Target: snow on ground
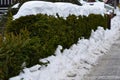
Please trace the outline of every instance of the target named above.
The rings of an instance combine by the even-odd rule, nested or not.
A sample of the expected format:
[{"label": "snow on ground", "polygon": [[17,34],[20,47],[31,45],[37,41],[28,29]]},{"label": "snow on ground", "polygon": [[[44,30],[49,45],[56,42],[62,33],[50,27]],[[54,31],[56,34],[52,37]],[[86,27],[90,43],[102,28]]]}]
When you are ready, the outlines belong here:
[{"label": "snow on ground", "polygon": [[120,30],[120,24],[119,19],[120,21],[120,16],[117,16],[112,19],[111,27],[112,26],[110,30],[105,30],[101,27],[97,27],[99,28],[95,31],[92,31],[90,39],[80,39],[77,44],[73,44],[70,49],[66,49],[62,52],[60,51],[62,48],[63,47],[59,45],[57,49],[56,48],[55,56],[51,56],[47,58],[40,60],[44,62],[50,61],[49,62],[51,63],[46,66],[36,65],[30,68],[26,68],[23,70],[24,72],[23,74],[22,72],[17,76],[9,79],[12,80],[47,80],[82,80],[83,76],[88,73],[93,66],[96,65],[97,61],[99,57],[105,54],[107,54],[107,52],[110,48],[113,43],[118,39],[120,35],[119,36]]},{"label": "snow on ground", "polygon": [[[44,59],[39,60],[43,62],[48,62],[49,60],[49,64],[47,66],[43,66],[39,65],[38,64],[30,68],[27,68],[23,69],[23,73],[22,71],[18,76],[10,78],[10,80],[82,80],[83,76],[88,73],[93,66],[97,64],[97,61],[99,57],[107,53],[113,43],[119,38],[120,28],[120,15],[114,17],[111,22],[111,26],[112,26],[110,30],[109,29],[105,30],[101,27],[97,27],[99,28],[95,31],[92,31],[91,36],[89,39],[79,39],[77,44],[73,44],[70,49],[65,49],[62,53],[61,51],[62,47],[60,44],[56,50],[55,55],[54,57],[53,55],[49,57]],[[28,5],[29,1],[28,3],[26,3],[22,6],[17,15],[19,15],[20,18],[21,14],[23,16],[31,14],[29,13],[29,9],[26,11],[24,11],[24,7],[30,8],[30,5],[34,5],[30,2],[30,4]],[[48,3],[52,5],[49,5],[45,7],[49,9],[44,9],[46,10],[44,11],[50,12],[51,9],[54,13],[54,9],[51,8],[53,3]],[[66,4],[65,3],[63,4],[59,3],[55,3],[55,4],[59,4],[59,8],[60,6],[62,11],[63,8],[63,11],[65,7],[62,6]],[[36,3],[36,6],[42,6],[42,7],[47,3],[41,2],[39,3],[44,3],[44,5],[37,5]],[[32,12],[32,9],[30,9],[31,13],[34,13],[34,12],[36,8],[37,7],[35,7]],[[67,9],[71,8],[71,10],[75,8],[68,7]],[[40,8],[38,8],[36,9],[40,10],[44,10]],[[77,6],[75,5],[71,5],[75,7]],[[28,6],[28,7],[24,5],[27,4]],[[68,3],[66,3],[70,5],[72,4]],[[24,14],[21,13],[22,10]],[[90,8],[87,5],[88,9]],[[120,12],[117,12],[117,14],[120,13]],[[51,6],[50,8],[47,7],[50,6]],[[63,15],[62,13],[59,14]],[[29,14],[27,14],[28,12]],[[91,10],[92,12],[92,9]],[[93,11],[94,13],[94,10]],[[36,11],[35,13],[36,14]],[[51,13],[52,15],[52,12]],[[14,17],[15,19],[15,16]]]},{"label": "snow on ground", "polygon": [[45,62],[49,61],[50,63],[47,67],[39,65],[36,65],[30,68],[26,68],[23,70],[24,72],[23,74],[22,72],[17,76],[9,79],[12,80],[46,80],[77,80],[81,80],[84,75],[88,73],[91,68],[92,67],[97,63],[97,59],[102,55],[107,54],[107,52],[116,39],[118,39],[119,35],[120,25],[119,19],[120,21],[120,17],[116,16],[116,17],[112,19],[112,26],[110,30],[105,30],[101,27],[97,27],[99,28],[94,32],[93,30],[90,39],[82,39],[78,40],[78,43],[73,45],[70,49],[66,49],[62,52],[60,51],[62,48],[63,47],[59,45],[55,52],[56,56],[51,56],[47,58],[40,60],[44,62]]},{"label": "snow on ground", "polygon": [[50,2],[38,1],[29,1],[25,3],[20,7],[20,8],[17,14],[13,16],[15,20],[17,18],[18,18],[22,16],[31,15],[33,14],[34,15],[41,13],[43,14],[52,15],[56,16],[56,13],[60,14],[58,15],[65,18],[66,17],[70,14],[74,14],[78,16],[79,15],[87,15],[87,16],[92,13],[97,14],[104,14],[105,10],[104,8],[104,4],[103,2],[99,2],[88,4],[87,3],[82,6],[74,5],[76,4],[66,3],[58,2],[54,3]]}]

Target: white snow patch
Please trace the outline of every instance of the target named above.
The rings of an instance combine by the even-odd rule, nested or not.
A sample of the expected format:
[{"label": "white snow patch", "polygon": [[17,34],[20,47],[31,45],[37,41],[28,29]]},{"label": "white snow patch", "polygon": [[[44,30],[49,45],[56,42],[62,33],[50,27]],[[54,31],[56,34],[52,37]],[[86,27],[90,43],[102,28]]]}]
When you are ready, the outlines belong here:
[{"label": "white snow patch", "polygon": [[[111,46],[119,36],[120,24],[119,19],[120,21],[120,17],[118,16],[117,16],[112,19],[111,27],[112,26],[110,30],[105,30],[101,27],[97,27],[99,28],[95,31],[92,31],[90,39],[80,39],[77,44],[73,44],[70,49],[66,49],[62,52],[61,53],[62,46],[59,45],[57,49],[56,48],[55,56],[51,56],[47,58],[41,60],[43,61],[47,61],[51,62],[46,66],[48,67],[37,65],[39,67],[35,68],[26,68],[23,70],[24,72],[17,76],[9,79],[12,80],[21,80],[19,79],[28,80],[70,80],[72,79],[77,80],[81,80],[85,74],[87,74],[90,70],[92,66],[96,65],[98,57],[102,55],[107,54],[107,52],[110,48]],[[37,68],[41,67],[40,68],[40,69]]]},{"label": "white snow patch", "polygon": [[20,4],[21,3],[18,3],[14,5],[13,4],[12,8],[18,8]]},{"label": "white snow patch", "polygon": [[57,12],[58,13],[60,17],[64,17],[65,18],[71,14],[73,14],[77,16],[80,15],[85,15],[87,16],[92,13],[96,14],[100,14],[104,15],[105,11],[104,4],[103,2],[98,2],[87,4],[87,3],[82,6],[80,6],[70,3],[66,3],[58,2],[54,3],[50,2],[38,1],[29,1],[25,3],[24,3],[20,8],[17,14],[13,16],[15,20],[16,19],[19,18],[19,17],[28,15],[32,15],[41,14],[39,13],[44,14],[56,16]]},{"label": "white snow patch", "polygon": [[[39,60],[46,63],[47,62],[49,62],[50,63],[46,66],[42,66],[40,65],[34,66],[31,68],[27,68],[23,69],[24,73],[22,71],[18,76],[10,78],[9,80],[49,80],[80,80],[82,79],[84,75],[88,73],[92,67],[92,66],[96,65],[98,58],[102,55],[107,54],[107,52],[110,48],[113,43],[119,38],[120,30],[120,18],[118,13],[117,15],[119,16],[114,17],[111,22],[111,29],[104,30],[102,27],[97,27],[99,28],[95,31],[92,31],[91,36],[89,39],[79,39],[77,44],[73,44],[70,49],[66,49],[62,52],[61,53],[62,46],[59,45],[57,49],[56,48],[55,56],[53,56],[53,55],[47,58]],[[58,12],[60,16],[66,17],[69,13],[79,15],[87,15],[91,13],[96,13],[100,11],[100,13],[104,13],[104,8],[97,8],[97,3],[95,7],[85,4],[85,6],[79,6],[68,3],[54,3],[38,1],[32,1],[24,4],[23,5],[20,9],[18,13],[14,17],[14,18],[18,18],[21,16],[29,15],[33,14],[42,13],[46,13],[49,15],[56,15],[56,12]],[[67,10],[68,8],[68,12]]]}]

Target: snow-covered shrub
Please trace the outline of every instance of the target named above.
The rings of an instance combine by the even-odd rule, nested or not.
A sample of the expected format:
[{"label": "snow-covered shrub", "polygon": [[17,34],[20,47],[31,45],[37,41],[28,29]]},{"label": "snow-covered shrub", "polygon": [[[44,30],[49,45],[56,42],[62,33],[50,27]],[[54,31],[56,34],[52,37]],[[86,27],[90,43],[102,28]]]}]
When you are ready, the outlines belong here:
[{"label": "snow-covered shrub", "polygon": [[[77,42],[78,40],[78,38],[85,37],[85,38],[89,38],[92,29],[96,30],[98,26],[103,26],[105,29],[107,26],[107,18],[106,16],[96,15],[89,15],[88,17],[84,16],[79,16],[71,15],[64,19],[58,15],[58,18],[54,17],[55,16],[50,16],[39,14],[37,15],[32,15],[24,17],[18,18],[20,19],[13,20],[8,21],[6,28],[6,33],[9,34],[9,33],[12,35],[7,36],[1,48],[0,47],[1,51],[0,53],[9,54],[8,56],[8,60],[7,57],[7,55],[5,55],[5,62],[4,63],[8,65],[4,65],[4,71],[8,71],[9,72],[5,72],[5,75],[9,74],[9,75],[9,77],[17,75],[21,69],[21,64],[24,62],[26,62],[26,66],[29,67],[35,64],[39,63],[38,60],[53,55],[58,45],[62,45],[63,47],[63,49],[68,48],[73,44]],[[21,32],[21,29],[26,29],[29,31],[29,35],[26,33],[23,34],[28,36],[24,38]],[[12,32],[13,34],[10,33]],[[7,60],[6,62],[6,58]],[[10,74],[8,73],[12,73]]]},{"label": "snow-covered shrub", "polygon": [[[92,14],[87,17],[85,16],[78,16],[78,17],[74,15],[71,15],[66,18],[66,20],[61,17],[60,18],[58,14],[58,18],[53,17],[55,16],[50,16],[39,14],[38,15],[34,16],[36,15],[25,16],[27,17],[22,17],[18,19],[14,20],[10,23],[7,26],[7,32],[14,32],[15,34],[20,32],[20,28],[21,29],[27,28],[31,34],[30,33],[31,38],[33,36],[38,36],[43,38],[44,37],[43,43],[44,42],[48,41],[51,37],[49,37],[59,33],[59,37],[60,36],[64,34],[64,36],[69,35],[67,36],[71,35],[72,40],[74,37],[74,41],[77,41],[78,39],[78,38],[82,37],[89,38],[90,34],[92,29],[96,30],[97,28],[97,26],[103,26],[105,30],[106,27],[107,29],[107,17],[105,14],[104,16],[100,15],[96,15]],[[70,33],[70,34],[67,33],[71,32]],[[67,46],[68,47],[71,45]],[[64,40],[63,38],[62,40]],[[59,44],[58,42],[57,44]],[[64,47],[64,44],[63,45]]]},{"label": "snow-covered shrub", "polygon": [[[104,16],[100,15],[96,15],[92,14],[87,17],[85,16],[79,16],[71,15],[64,19],[58,15],[58,18],[56,18],[53,16],[49,16],[41,14],[37,14],[39,15],[32,15],[24,17],[22,17],[18,19],[14,20],[7,24],[7,29],[6,29],[8,33],[11,32],[15,33],[13,34],[17,34],[19,33],[21,29],[27,28],[30,33],[30,37],[37,36],[40,38],[41,38],[41,43],[44,47],[47,46],[43,50],[45,49],[45,52],[47,47],[49,42],[51,42],[53,43],[51,40],[57,40],[51,45],[55,45],[52,47],[56,48],[59,44],[63,46],[65,48],[69,48],[73,43],[77,42],[78,38],[82,37],[89,38],[92,29],[95,30],[97,29],[97,26],[103,26],[105,30],[106,27],[107,29],[107,17],[105,14]],[[55,51],[51,51],[49,52],[54,52]],[[47,41],[48,43],[46,43]],[[53,50],[55,50],[54,48]],[[52,53],[48,53],[50,54]],[[51,43],[49,44],[50,45]]]}]

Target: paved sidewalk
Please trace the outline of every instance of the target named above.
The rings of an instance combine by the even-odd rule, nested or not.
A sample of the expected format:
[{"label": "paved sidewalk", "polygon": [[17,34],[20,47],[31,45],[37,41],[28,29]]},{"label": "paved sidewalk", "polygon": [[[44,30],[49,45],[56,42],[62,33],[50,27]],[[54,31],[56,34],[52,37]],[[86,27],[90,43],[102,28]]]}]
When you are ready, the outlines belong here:
[{"label": "paved sidewalk", "polygon": [[120,39],[115,42],[117,43],[114,43],[107,55],[102,56],[99,61],[98,64],[94,67],[93,68],[89,74],[85,76],[85,79],[83,80],[120,80]]}]

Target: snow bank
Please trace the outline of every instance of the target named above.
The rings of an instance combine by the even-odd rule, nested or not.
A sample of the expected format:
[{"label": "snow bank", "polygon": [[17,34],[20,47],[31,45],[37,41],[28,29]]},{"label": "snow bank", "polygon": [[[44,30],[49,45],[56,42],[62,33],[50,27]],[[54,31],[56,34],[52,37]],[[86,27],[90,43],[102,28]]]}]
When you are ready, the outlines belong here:
[{"label": "snow bank", "polygon": [[[12,80],[81,80],[86,73],[88,73],[93,66],[96,65],[97,59],[102,55],[107,54],[107,52],[116,39],[118,39],[119,35],[120,25],[120,21],[119,23],[120,17],[118,16],[117,16],[112,19],[111,27],[112,26],[110,30],[105,30],[101,27],[97,27],[99,28],[95,31],[92,31],[90,39],[80,39],[77,44],[73,44],[70,49],[66,49],[62,52],[61,53],[62,46],[59,45],[57,49],[56,48],[55,56],[51,56],[47,58],[39,60],[43,62],[48,62],[49,60],[49,64],[46,66],[36,65],[30,68],[26,68],[17,76],[9,79]],[[99,14],[103,14],[104,12],[104,8],[100,6],[103,5],[103,3],[97,4],[99,3],[91,4],[84,4],[83,6],[79,6],[68,3],[54,3],[38,1],[29,1],[31,2],[27,2],[24,4],[23,5],[18,12],[14,17],[14,19],[21,17],[19,16],[24,16],[28,15],[41,13],[44,14],[53,15],[55,16],[57,12],[60,16],[65,17],[69,15],[69,14],[82,15],[87,15],[91,13]]]},{"label": "snow bank", "polygon": [[57,12],[60,16],[65,18],[66,17],[70,14],[75,14],[76,16],[81,15],[85,15],[87,16],[92,13],[97,14],[101,14],[103,15],[105,11],[104,4],[103,2],[98,2],[87,4],[87,3],[82,6],[74,5],[76,4],[66,3],[59,2],[55,3],[50,2],[38,1],[29,1],[25,3],[20,7],[20,8],[17,14],[13,16],[15,20],[17,18],[18,18],[22,16],[31,15],[35,15],[40,13],[43,14],[52,15],[56,16],[56,14]]},{"label": "snow bank", "polygon": [[55,56],[51,56],[47,58],[40,60],[44,62],[49,62],[51,63],[47,65],[47,67],[39,65],[33,66],[33,68],[26,68],[22,71],[24,71],[24,73],[20,73],[20,75],[9,79],[12,80],[46,80],[81,80],[85,74],[87,74],[91,68],[92,67],[97,64],[96,63],[97,59],[102,55],[107,54],[107,52],[110,48],[112,44],[113,44],[115,40],[119,38],[120,22],[119,23],[120,17],[118,16],[117,16],[112,19],[111,27],[112,26],[110,30],[105,30],[101,27],[97,27],[99,28],[94,32],[93,30],[90,39],[82,39],[78,40],[78,43],[73,45],[70,49],[66,49],[62,52],[61,53],[62,46],[59,45],[57,49],[56,48]]}]

